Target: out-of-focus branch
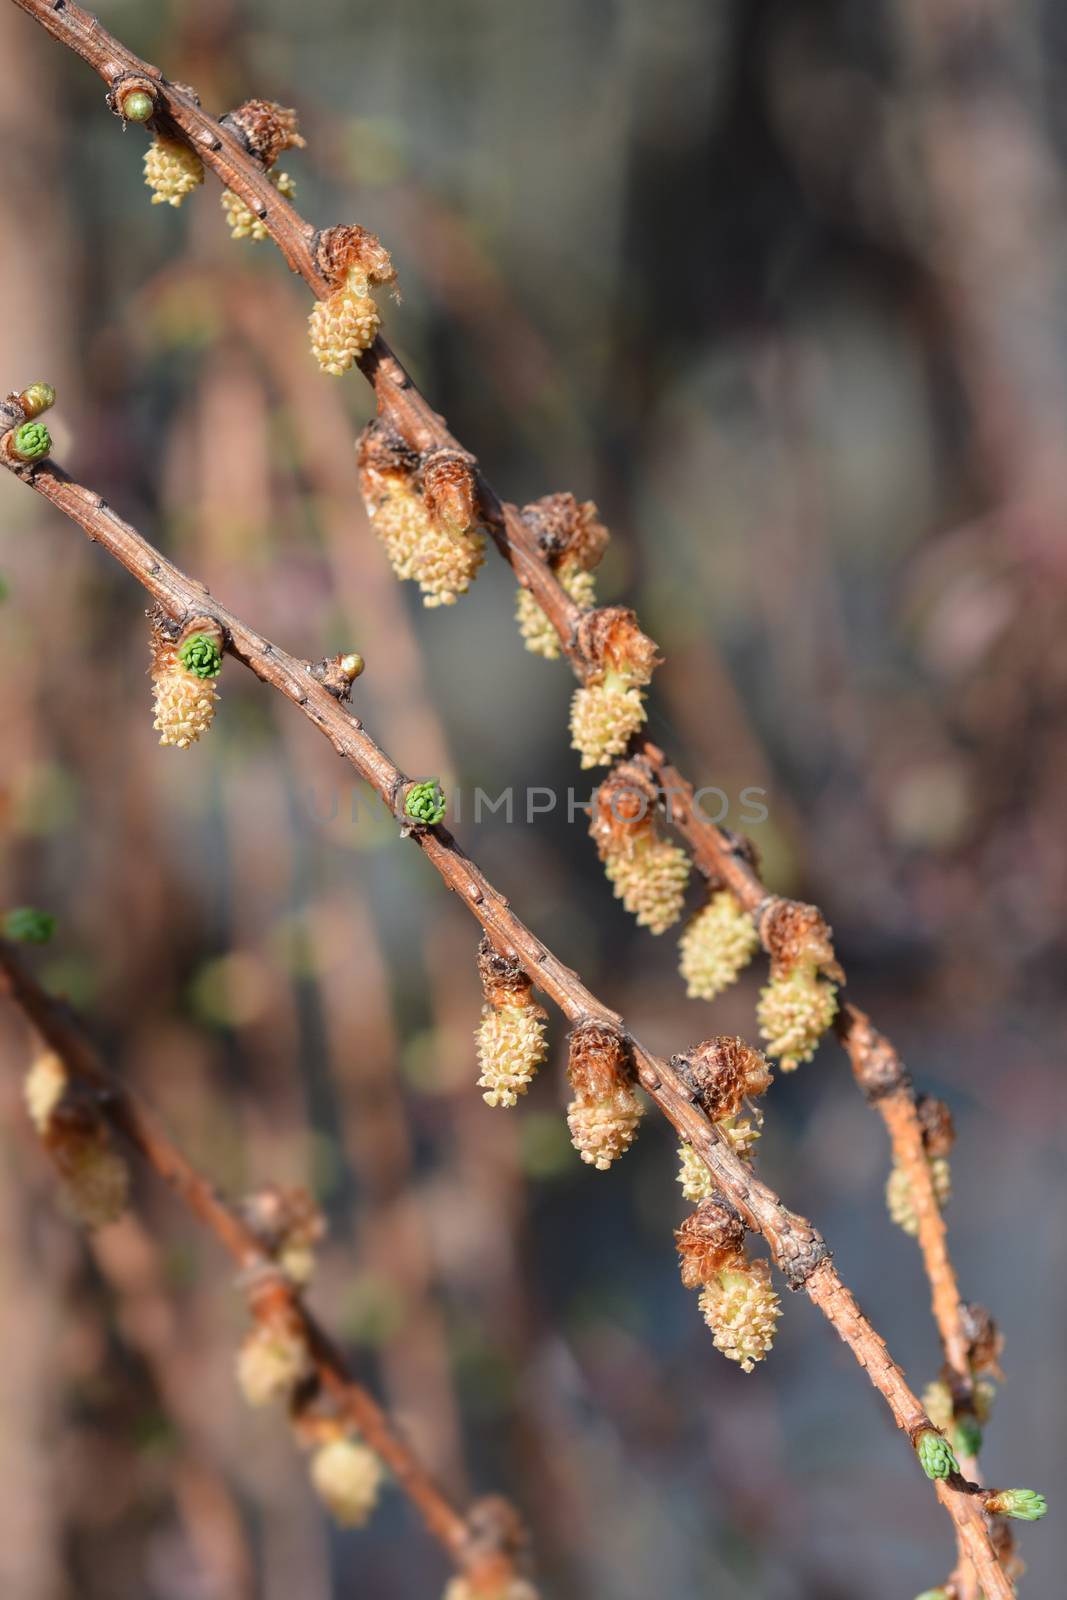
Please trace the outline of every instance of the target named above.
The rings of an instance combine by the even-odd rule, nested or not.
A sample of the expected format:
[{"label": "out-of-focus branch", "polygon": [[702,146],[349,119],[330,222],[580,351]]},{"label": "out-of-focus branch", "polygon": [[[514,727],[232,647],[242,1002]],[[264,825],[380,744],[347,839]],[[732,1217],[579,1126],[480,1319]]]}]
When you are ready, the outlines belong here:
[{"label": "out-of-focus branch", "polygon": [[350,1423],[387,1465],[401,1490],[413,1503],[430,1533],[444,1546],[455,1566],[477,1584],[488,1570],[498,1578],[512,1567],[508,1551],[488,1549],[478,1530],[477,1504],[468,1517],[457,1510],[415,1457],[369,1392],[353,1380],[340,1353],[308,1310],[295,1286],[275,1267],[253,1227],[229,1204],[174,1144],[153,1112],[109,1071],[74,1016],[40,986],[13,945],[0,938],[0,988],[14,1002],[76,1080],[93,1091],[102,1114],[170,1186],[190,1212],[219,1240],[241,1270],[253,1316],[268,1323],[282,1310],[290,1326],[298,1328],[306,1344],[319,1382],[340,1415]]},{"label": "out-of-focus branch", "polygon": [[[10,433],[0,440],[0,456],[19,478],[72,519],[139,581],[162,609],[176,621],[205,616],[219,625],[226,650],[298,707],[368,783],[501,950],[512,956],[572,1023],[598,1022],[627,1039],[638,1081],[685,1142],[700,1155],[721,1192],[753,1231],[762,1233],[790,1288],[804,1289],[846,1343],[913,1444],[936,1430],[880,1338],[834,1270],[826,1244],[811,1223],[791,1211],[729,1146],[728,1142],[694,1099],[694,1091],[670,1063],[652,1054],[516,916],[507,902],[443,826],[412,825],[403,808],[410,783],[354,716],[317,678],[310,664],[292,657],[243,623],[116,515],[99,495],[76,483],[48,459],[22,467],[8,449]],[[993,1549],[976,1487],[956,1475],[936,1482],[937,1493],[956,1526],[958,1540],[989,1600],[1010,1600],[1012,1590]],[[215,1215],[240,1254],[248,1247],[231,1214],[179,1164],[177,1171],[197,1208]],[[329,1348],[316,1329],[326,1377],[345,1390]],[[8,403],[7,423],[18,424],[22,412]]]}]

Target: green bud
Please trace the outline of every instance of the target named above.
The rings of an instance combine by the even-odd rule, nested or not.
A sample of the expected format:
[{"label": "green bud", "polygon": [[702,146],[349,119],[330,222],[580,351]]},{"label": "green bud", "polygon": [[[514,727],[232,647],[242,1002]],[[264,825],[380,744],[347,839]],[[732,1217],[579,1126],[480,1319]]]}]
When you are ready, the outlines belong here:
[{"label": "green bud", "polygon": [[1026,1521],[1036,1521],[1043,1517],[1047,1510],[1047,1503],[1044,1496],[1034,1491],[1023,1488],[999,1490],[985,1500],[985,1507],[990,1513]]},{"label": "green bud", "polygon": [[135,89],[126,94],[121,101],[121,113],[124,119],[140,123],[145,123],[151,118],[155,110],[155,105],[151,96],[143,90]]},{"label": "green bud", "polygon": [[963,1455],[972,1457],[977,1456],[981,1448],[983,1433],[981,1425],[972,1416],[964,1416],[957,1419],[950,1430],[950,1435],[955,1450]]},{"label": "green bud", "polygon": [[40,422],[33,421],[24,423],[14,431],[12,443],[14,454],[20,459],[26,462],[33,462],[48,455],[52,447],[52,442],[48,429]]},{"label": "green bud", "polygon": [[921,1465],[928,1478],[935,1480],[947,1478],[950,1474],[959,1472],[958,1463],[951,1447],[946,1439],[933,1430],[923,1430],[916,1440],[915,1446]]},{"label": "green bud", "polygon": [[5,936],[14,941],[32,944],[44,944],[49,942],[55,930],[56,920],[54,916],[31,907],[19,907],[11,910],[4,915],[1,926]]},{"label": "green bud", "polygon": [[27,420],[31,420],[55,405],[56,391],[52,385],[43,382],[39,382],[31,385],[20,394],[19,398]]},{"label": "green bud", "polygon": [[178,655],[182,665],[190,672],[202,679],[217,677],[221,669],[222,657],[219,648],[213,640],[202,634],[193,634],[183,641],[178,650]]},{"label": "green bud", "polygon": [[949,1600],[947,1591],[942,1588],[926,1591],[916,1597],[916,1600]]},{"label": "green bud", "polygon": [[443,789],[436,779],[413,784],[406,795],[404,807],[405,814],[414,821],[426,826],[431,826],[440,822],[446,814],[446,801]]}]

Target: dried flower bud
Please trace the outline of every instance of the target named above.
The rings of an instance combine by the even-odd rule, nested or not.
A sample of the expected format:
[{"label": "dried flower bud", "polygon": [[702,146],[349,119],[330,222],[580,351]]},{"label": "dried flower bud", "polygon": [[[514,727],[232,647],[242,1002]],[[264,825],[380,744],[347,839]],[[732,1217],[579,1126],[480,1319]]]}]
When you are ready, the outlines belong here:
[{"label": "dried flower bud", "polygon": [[454,1592],[480,1600],[537,1600],[534,1591],[514,1574],[514,1564],[526,1545],[526,1532],[514,1507],[500,1495],[482,1496],[469,1507],[466,1518],[466,1532],[462,1555],[464,1576],[453,1582],[463,1587],[455,1592],[450,1584],[449,1595]]},{"label": "dried flower bud", "polygon": [[822,1036],[832,1022],[837,1010],[836,987],[808,967],[800,967],[787,974],[772,977],[761,991],[757,1012],[761,1034],[767,1042],[768,1053],[779,1058],[780,1069],[784,1072],[794,1071],[799,1064],[811,1059]]},{"label": "dried flower bud", "polygon": [[483,1100],[490,1106],[514,1107],[518,1097],[525,1094],[546,1053],[545,1026],[548,1016],[538,1004],[528,1003],[523,1005],[483,1006],[481,1023],[475,1035],[480,1073],[477,1086],[483,1090]]},{"label": "dried flower bud", "polygon": [[204,170],[200,157],[183,141],[157,134],[146,151],[144,162],[145,182],[153,192],[151,204],[166,203],[174,207],[180,206],[187,195],[204,182]]},{"label": "dried flower bud", "polygon": [[650,765],[644,758],[638,757],[614,765],[598,786],[593,796],[590,831],[602,860],[621,852],[632,850],[638,841],[654,832],[659,791]]},{"label": "dried flower bud", "polygon": [[243,1340],[237,1356],[237,1382],[247,1403],[257,1407],[287,1398],[293,1388],[312,1371],[310,1354],[305,1339],[297,1329],[286,1326],[280,1320],[256,1325]]},{"label": "dried flower bud", "polygon": [[344,1437],[329,1441],[316,1450],[310,1464],[310,1478],[315,1491],[341,1527],[363,1526],[378,1503],[383,1476],[383,1468],[376,1454],[363,1443]]},{"label": "dried flower bud", "polygon": [[590,831],[616,894],[642,925],[659,935],[680,917],[690,867],[688,855],[659,835],[655,807],[658,792],[645,762],[638,759],[618,764],[599,786],[594,799]]},{"label": "dried flower bud", "polygon": [[680,971],[686,983],[688,997],[711,1001],[731,985],[759,948],[759,936],[753,921],[732,892],[722,889],[712,894],[707,903],[690,921],[679,943]]},{"label": "dried flower bud", "polygon": [[572,701],[570,726],[573,747],[580,752],[582,769],[605,764],[623,752],[646,718],[641,689],[648,683],[659,658],[654,643],[639,631],[633,613],[622,607],[608,607],[586,613],[578,626],[578,649],[588,665],[587,685],[575,691]]},{"label": "dried flower bud", "polygon": [[16,398],[24,414],[26,420],[30,421],[55,405],[56,391],[52,385],[40,381],[31,385],[19,394]]},{"label": "dried flower bud", "polygon": [[488,936],[483,933],[477,948],[476,957],[478,974],[486,1001],[496,1006],[532,1004],[532,982],[517,956],[512,951],[503,952],[496,947]]},{"label": "dried flower bud", "polygon": [[611,1028],[592,1022],[575,1027],[569,1038],[568,1074],[575,1095],[568,1107],[567,1116],[573,1144],[584,1162],[604,1171],[628,1149],[634,1140],[643,1111],[632,1086],[629,1049],[623,1038]]},{"label": "dried flower bud", "polygon": [[743,1258],[746,1228],[738,1213],[721,1199],[710,1197],[702,1200],[697,1209],[685,1219],[675,1234],[683,1286],[692,1289],[709,1283],[719,1270]]},{"label": "dried flower bud", "polygon": [[988,1376],[999,1379],[1003,1378],[1000,1362],[1004,1341],[996,1323],[987,1309],[976,1303],[964,1302],[961,1318],[969,1346],[969,1358],[972,1371],[975,1375]]},{"label": "dried flower bud", "polygon": [[59,1197],[63,1209],[70,1218],[89,1230],[106,1226],[118,1220],[127,1207],[130,1184],[130,1173],[127,1161],[114,1147],[104,1124],[98,1121],[90,1131],[76,1137],[53,1133],[47,1142],[61,1177]]},{"label": "dried flower bud", "polygon": [[430,516],[442,532],[454,538],[469,532],[476,523],[478,515],[478,488],[472,458],[453,449],[439,449],[424,459],[422,470],[422,486],[425,505]]},{"label": "dried flower bud", "polygon": [[[914,1238],[918,1233],[919,1221],[909,1176],[906,1170],[901,1166],[893,1164],[886,1185],[886,1204],[891,1220]],[[951,1197],[951,1169],[946,1158],[937,1157],[929,1161],[930,1172],[934,1193],[939,1209],[943,1209]]]},{"label": "dried flower bud", "polygon": [[319,236],[315,255],[322,272],[333,287],[330,295],[316,303],[309,317],[309,332],[312,352],[324,371],[335,376],[343,375],[373,342],[380,326],[380,314],[371,293],[373,286],[395,283],[395,274],[389,254],[374,235],[359,226],[340,226],[323,231]]},{"label": "dried flower bud", "polygon": [[16,907],[4,914],[0,927],[4,936],[15,942],[39,945],[49,943],[56,929],[56,917],[32,907]]},{"label": "dried flower bud", "polygon": [[109,1130],[91,1096],[71,1078],[60,1056],[48,1051],[34,1061],[24,1081],[24,1098],[30,1118],[59,1176],[59,1199],[62,1209],[73,1220],[90,1229],[106,1226],[119,1218],[127,1206],[130,1182],[129,1168],[124,1156],[113,1147]]},{"label": "dried flower bud", "polygon": [[565,560],[571,560],[587,571],[599,565],[609,539],[608,529],[600,522],[596,505],[590,501],[578,503],[572,493],[564,492],[543,497],[523,507],[519,515],[536,536],[541,554],[555,568]]},{"label": "dried flower bud", "polygon": [[586,663],[589,683],[601,681],[611,672],[634,684],[644,685],[649,682],[660,659],[656,645],[639,628],[633,611],[621,606],[602,607],[581,619],[577,640],[578,650]]},{"label": "dried flower bud", "polygon": [[742,1371],[750,1373],[771,1349],[781,1309],[779,1297],[772,1287],[770,1269],[766,1261],[759,1260],[725,1267],[702,1290],[699,1302],[701,1311],[714,1337],[714,1344],[727,1358],[740,1364]]},{"label": "dried flower bud", "polygon": [[[547,496],[523,508],[521,516],[537,537],[541,553],[551,567],[564,590],[577,605],[587,611],[595,605],[595,581],[591,570],[599,563],[608,539],[607,529],[600,522],[593,502],[578,503],[570,493]],[[517,592],[516,617],[525,646],[530,652],[551,660],[558,659],[561,651],[559,635],[529,589],[521,588]]]},{"label": "dried flower bud", "polygon": [[532,982],[515,956],[500,952],[487,936],[482,937],[477,952],[478,969],[486,1001],[476,1036],[481,1073],[477,1085],[484,1090],[483,1099],[491,1106],[514,1106],[519,1095],[525,1094],[546,1053],[545,1026],[548,1014],[533,1000]]},{"label": "dried flower bud", "polygon": [[[269,231],[264,220],[233,191],[227,189],[222,192],[220,202],[226,218],[231,238],[238,240],[246,238],[261,242],[269,238]],[[270,173],[270,182],[285,199],[295,198],[296,184],[287,172]]]},{"label": "dried flower bud", "polygon": [[389,253],[374,234],[357,225],[340,225],[321,231],[317,238],[315,249],[316,261],[325,278],[335,288],[340,287],[353,269],[358,269],[372,286],[394,285],[396,276]]},{"label": "dried flower bud", "polygon": [[153,619],[151,676],[153,680],[155,718],[152,725],[160,734],[159,744],[184,749],[196,742],[211,726],[219,697],[212,680],[221,665],[222,631],[212,619],[195,619],[175,641],[171,640],[158,617]]},{"label": "dried flower bud", "polygon": [[314,1247],[322,1240],[326,1231],[325,1219],[309,1191],[301,1186],[287,1187],[268,1183],[241,1202],[241,1213],[262,1243],[292,1282],[300,1287],[308,1284],[314,1275],[315,1263]]},{"label": "dried flower bud", "polygon": [[693,1091],[698,1102],[710,1119],[717,1123],[737,1116],[746,1097],[762,1095],[773,1081],[764,1056],[739,1037],[720,1036],[695,1046],[691,1051],[672,1057],[672,1064]]},{"label": "dried flower bud", "polygon": [[759,931],[770,957],[772,978],[791,974],[799,969],[820,972],[837,983],[844,982],[844,975],[835,958],[831,931],[818,907],[775,897],[762,908],[759,920]]},{"label": "dried flower bud", "polygon": [[627,1040],[615,1029],[593,1020],[577,1025],[569,1035],[567,1072],[570,1084],[577,1098],[591,1100],[603,1099],[620,1082],[630,1082],[631,1060]]},{"label": "dried flower bud", "polygon": [[915,1440],[915,1448],[925,1474],[932,1480],[944,1479],[959,1471],[957,1460],[947,1440],[939,1433],[933,1430],[922,1430]]},{"label": "dried flower bud", "polygon": [[1027,1521],[1037,1521],[1047,1513],[1047,1503],[1044,1496],[1034,1491],[1023,1488],[996,1490],[985,1497],[985,1510],[992,1514]]},{"label": "dried flower bud", "polygon": [[459,537],[445,532],[432,517],[416,485],[414,465],[402,449],[394,448],[373,425],[363,434],[359,447],[360,485],[371,524],[384,545],[392,568],[399,578],[418,582],[426,607],[453,604],[468,588],[485,560],[485,538],[477,526]]},{"label": "dried flower bud", "polygon": [[48,429],[43,423],[36,421],[28,421],[17,427],[6,436],[6,451],[19,462],[29,464],[43,459],[49,455],[52,447],[52,440]]},{"label": "dried flower bud", "polygon": [[90,1230],[106,1226],[116,1221],[127,1208],[130,1184],[129,1166],[122,1154],[114,1148],[106,1125],[100,1117],[76,1102],[70,1106],[65,1097],[51,1110],[42,1138],[60,1178],[58,1197],[62,1209],[71,1220]]},{"label": "dried flower bud", "polygon": [[[561,652],[560,640],[555,628],[529,589],[519,587],[516,596],[516,619],[527,651],[548,660],[557,660]],[[558,568],[557,577],[564,590],[576,604],[586,610],[596,604],[596,587],[594,574],[580,567],[572,559],[565,559]]]},{"label": "dried flower bud", "polygon": [[298,118],[296,111],[263,99],[250,99],[222,119],[239,131],[250,153],[263,163],[266,168],[272,167],[280,154],[291,148],[304,148],[307,141],[297,131]]},{"label": "dried flower bud", "polygon": [[348,652],[325,659],[312,669],[313,674],[334,697],[341,701],[349,701],[353,683],[365,670],[364,658],[358,652]]},{"label": "dried flower bud", "polygon": [[951,1111],[945,1102],[923,1093],[916,1099],[916,1111],[922,1132],[923,1147],[928,1157],[942,1157],[949,1155],[955,1140],[955,1129]]}]

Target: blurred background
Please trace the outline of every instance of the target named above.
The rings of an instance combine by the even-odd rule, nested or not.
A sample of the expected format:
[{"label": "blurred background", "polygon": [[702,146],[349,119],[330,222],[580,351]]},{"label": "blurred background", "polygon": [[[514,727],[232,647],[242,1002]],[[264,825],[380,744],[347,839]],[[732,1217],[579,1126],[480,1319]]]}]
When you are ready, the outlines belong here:
[{"label": "blurred background", "polygon": [[[751,828],[773,888],[819,901],[832,921],[854,994],[958,1119],[949,1234],[965,1295],[991,1306],[1006,1335],[1005,1383],[982,1452],[988,1481],[1058,1491],[1064,1432],[1062,1142],[1067,776],[1066,23],[1042,0],[658,0],[396,0],[391,4],[99,0],[101,20],[219,113],[254,94],[298,107],[309,148],[282,158],[311,220],[362,222],[391,248],[404,294],[384,330],[507,499],[566,489],[596,500],[613,533],[600,595],[635,607],[668,658],[652,692],[651,734],[744,825],[743,788],[762,788],[768,817]],[[311,1302],[455,1493],[505,1491],[523,1507],[546,1596],[900,1600],[944,1581],[953,1561],[949,1526],[870,1385],[811,1305],[790,1297],[773,1357],[748,1377],[718,1356],[676,1269],[671,1232],[683,1215],[669,1130],[653,1116],[627,1159],[606,1175],[582,1167],[567,1143],[560,1071],[547,1069],[516,1112],[489,1111],[475,1089],[476,927],[310,725],[231,664],[213,734],[189,753],[160,750],[152,733],[143,593],[56,514],[7,478],[0,485],[0,903],[41,905],[60,920],[37,971],[85,1009],[115,1065],[231,1193],[272,1180],[311,1185],[331,1224]],[[0,384],[55,383],[54,453],[249,621],[299,656],[359,648],[358,712],[407,772],[440,774],[467,802],[458,834],[538,933],[662,1053],[723,1031],[752,1036],[761,962],[713,1008],[684,998],[673,933],[653,940],[622,911],[567,805],[526,823],[526,785],[589,793],[566,733],[570,672],[522,651],[508,570],[495,557],[457,608],[430,612],[393,579],[359,505],[351,441],[371,413],[363,381],[322,378],[305,345],[310,296],[269,244],[229,241],[213,178],[178,212],[151,206],[140,176],[145,134],[108,116],[97,77],[3,3]],[[395,1492],[364,1532],[331,1529],[279,1415],[248,1412],[231,1375],[244,1319],[228,1266],[150,1176],[139,1177],[134,1214],[86,1243],[63,1222],[19,1099],[26,1030],[2,1010],[0,1094],[0,1591],[14,1600],[416,1600],[444,1587],[445,1562]],[[834,1042],[769,1096],[760,1172],[831,1239],[840,1269],[918,1388],[940,1361],[916,1246],[885,1218],[886,1140]],[[1029,1594],[1056,1593],[1065,1550],[1055,1504],[1047,1523],[1021,1530]],[[470,797],[511,786],[517,809],[473,818]]]}]

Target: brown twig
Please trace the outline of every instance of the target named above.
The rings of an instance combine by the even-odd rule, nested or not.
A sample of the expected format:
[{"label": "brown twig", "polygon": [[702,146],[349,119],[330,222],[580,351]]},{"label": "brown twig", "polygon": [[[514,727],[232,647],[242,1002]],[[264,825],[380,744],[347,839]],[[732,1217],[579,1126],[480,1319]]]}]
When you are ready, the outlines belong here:
[{"label": "brown twig", "polygon": [[[13,0],[56,39],[79,55],[112,90],[127,75],[151,80],[160,106],[153,125],[186,139],[216,176],[254,211],[290,266],[319,299],[331,292],[315,258],[316,231],[271,184],[261,163],[250,154],[231,128],[203,111],[194,90],[168,82],[159,70],[138,58],[76,4],[34,0]],[[920,1222],[919,1243],[931,1288],[933,1309],[956,1391],[966,1395],[971,1385],[962,1302],[947,1253],[943,1226],[934,1222],[937,1206],[910,1087],[906,1082],[893,1105],[894,1123],[886,1117],[887,1106],[879,1106],[893,1141],[894,1154],[911,1176]],[[700,814],[693,788],[645,735],[636,737],[631,750],[648,760],[667,799],[669,820],[687,842],[699,869],[711,882],[724,882],[751,913],[766,902],[769,893],[749,861],[737,851],[735,837]],[[581,613],[545,559],[535,534],[513,505],[501,501],[484,476],[478,473],[481,508],[499,552],[548,617],[577,676],[583,681],[589,668],[578,645],[577,626]],[[385,340],[379,336],[358,364],[374,390],[382,422],[416,451],[458,450],[474,462],[426,400]],[[855,1069],[857,1057],[845,1037]]]},{"label": "brown twig", "polygon": [[449,1501],[393,1427],[373,1396],[352,1378],[341,1355],[303,1303],[300,1293],[273,1265],[257,1233],[236,1208],[230,1205],[174,1144],[155,1114],[108,1070],[71,1012],[41,988],[12,943],[0,938],[0,988],[20,1008],[37,1033],[62,1060],[71,1074],[95,1093],[101,1112],[177,1195],[189,1211],[212,1233],[235,1261],[248,1288],[250,1309],[256,1317],[269,1321],[280,1309],[305,1340],[320,1384],[342,1417],[346,1418],[387,1465],[397,1483],[419,1512],[429,1532],[443,1545],[457,1569],[475,1578],[490,1562],[496,1572],[511,1558],[499,1550],[489,1552],[478,1536],[474,1515],[463,1516]]},{"label": "brown twig", "polygon": [[[74,482],[50,460],[21,468],[1,446],[0,456],[15,474],[65,514],[123,565],[171,618],[211,617],[223,632],[227,651],[296,705],[368,783],[501,950],[511,955],[572,1023],[596,1021],[624,1035],[622,1019],[602,1003],[535,936],[443,826],[411,826],[402,806],[409,781],[350,711],[317,680],[309,663],[292,657],[246,625],[170,562],[88,488]],[[830,1321],[885,1400],[898,1426],[914,1441],[933,1425],[882,1341],[834,1270],[826,1243],[808,1220],[791,1212],[734,1152],[693,1098],[693,1091],[670,1065],[629,1034],[637,1080],[684,1141],[702,1157],[719,1188],[752,1230],[762,1233],[790,1288],[804,1290]],[[964,1479],[937,1483],[937,1492],[954,1523],[959,1543],[990,1600],[1010,1600],[1012,1591],[995,1555],[980,1504]],[[220,1206],[193,1185],[197,1205]],[[221,1226],[232,1230],[234,1220],[222,1207]],[[16,423],[20,413],[8,405],[6,421]]]}]

